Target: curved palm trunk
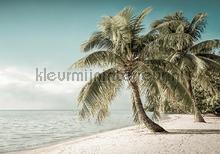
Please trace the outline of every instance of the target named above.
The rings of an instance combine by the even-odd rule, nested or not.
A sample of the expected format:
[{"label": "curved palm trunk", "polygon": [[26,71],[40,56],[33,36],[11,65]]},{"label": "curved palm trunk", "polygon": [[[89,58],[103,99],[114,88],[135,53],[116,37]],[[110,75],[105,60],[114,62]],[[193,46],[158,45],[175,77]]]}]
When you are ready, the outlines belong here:
[{"label": "curved palm trunk", "polygon": [[139,121],[143,123],[150,131],[155,132],[168,132],[160,126],[154,122],[147,116],[142,104],[139,91],[139,88],[136,82],[130,81],[129,80],[130,87],[131,85],[133,96],[134,96],[135,108],[136,106]]},{"label": "curved palm trunk", "polygon": [[201,114],[201,113],[195,104],[195,101],[194,103],[194,121],[197,122],[204,122],[205,124],[205,121]]},{"label": "curved palm trunk", "polygon": [[192,87],[191,80],[188,80],[188,87],[189,93],[191,97],[193,100],[194,115],[194,121],[197,122],[205,122],[205,121],[200,112],[196,104],[193,93]]}]

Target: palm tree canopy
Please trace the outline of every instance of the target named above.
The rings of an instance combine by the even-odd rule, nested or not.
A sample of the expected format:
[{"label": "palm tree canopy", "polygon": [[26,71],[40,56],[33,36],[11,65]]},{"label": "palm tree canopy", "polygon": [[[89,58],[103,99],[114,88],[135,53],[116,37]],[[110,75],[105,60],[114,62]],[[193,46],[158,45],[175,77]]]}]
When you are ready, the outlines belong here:
[{"label": "palm tree canopy", "polygon": [[[107,115],[110,103],[114,98],[122,86],[124,81],[133,78],[138,81],[138,79],[142,80],[140,76],[144,77],[145,72],[149,73],[147,77],[150,77],[159,83],[163,84],[165,89],[169,88],[174,95],[178,90],[180,94],[185,88],[178,84],[176,78],[179,73],[179,70],[169,62],[161,59],[151,59],[146,52],[145,48],[147,44],[155,40],[158,37],[153,33],[149,33],[145,35],[140,35],[143,29],[142,24],[144,17],[153,9],[149,8],[144,9],[139,15],[133,15],[132,8],[126,8],[114,16],[109,16],[103,17],[99,25],[99,31],[94,33],[87,41],[83,43],[81,47],[82,51],[87,52],[92,51],[92,53],[76,62],[71,66],[74,68],[80,68],[98,66],[108,68],[104,72],[100,73],[86,84],[81,91],[78,99],[81,110],[80,113],[81,118],[87,118],[91,116],[96,116],[99,121],[106,117]],[[187,92],[185,92],[184,98],[179,95],[175,96],[178,100],[182,100],[187,104],[191,103]],[[141,84],[144,88],[147,84]],[[160,76],[160,79],[155,75]]]},{"label": "palm tree canopy", "polygon": [[163,32],[172,33],[183,33],[183,32],[188,34],[191,35],[194,40],[195,41],[201,38],[201,34],[204,30],[206,26],[207,20],[207,13],[199,13],[195,15],[191,21],[190,21],[185,17],[184,16],[183,12],[176,12],[176,13],[166,16],[162,19],[154,21],[151,26],[152,29],[155,29]]},{"label": "palm tree canopy", "polygon": [[[196,41],[201,38],[201,34],[204,30],[207,22],[207,13],[199,13],[195,15],[191,21],[184,17],[182,12],[177,12],[172,15],[166,16],[162,19],[156,21],[150,26],[154,29],[151,31],[157,31],[161,34],[154,42],[163,50],[168,52],[168,59],[173,62],[177,62],[181,57],[183,61],[185,60],[188,65],[181,66],[181,68],[191,69],[191,72],[201,72],[201,68],[205,69],[209,65],[213,65],[212,60],[217,61],[216,66],[218,63],[218,57],[219,56],[215,55],[214,49],[220,48],[220,40],[217,39],[213,40],[208,40],[200,42],[196,44]],[[210,60],[206,60],[210,58],[211,56],[211,60]]]},{"label": "palm tree canopy", "polygon": [[209,76],[213,73],[220,73],[219,67],[220,61],[219,56],[215,54],[215,49],[220,48],[220,39],[208,40],[197,43],[201,37],[201,33],[205,30],[205,28],[207,21],[207,13],[199,13],[195,15],[191,21],[185,17],[182,12],[177,12],[173,14],[165,17],[152,23],[151,27],[152,29],[151,33],[158,33],[157,38],[149,45],[148,49],[151,49],[157,45],[157,49],[153,50],[152,56],[156,55],[158,57],[164,58],[168,60],[180,68],[184,75],[186,79],[193,79],[197,80],[200,86],[205,89],[209,89],[211,92],[215,91],[213,85],[211,84],[211,80]]}]

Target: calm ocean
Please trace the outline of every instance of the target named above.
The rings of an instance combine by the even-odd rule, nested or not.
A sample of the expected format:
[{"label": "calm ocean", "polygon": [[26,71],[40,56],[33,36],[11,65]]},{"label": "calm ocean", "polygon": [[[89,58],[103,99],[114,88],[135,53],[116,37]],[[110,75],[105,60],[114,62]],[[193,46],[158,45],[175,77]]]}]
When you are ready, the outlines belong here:
[{"label": "calm ocean", "polygon": [[54,143],[72,138],[88,135],[100,132],[132,125],[132,116],[130,112],[122,110],[122,111],[119,110],[115,111],[111,111],[109,118],[105,119],[103,123],[99,124],[94,121],[80,121],[74,111],[0,111],[0,153],[8,152],[12,151],[30,149],[40,147],[46,144]]}]

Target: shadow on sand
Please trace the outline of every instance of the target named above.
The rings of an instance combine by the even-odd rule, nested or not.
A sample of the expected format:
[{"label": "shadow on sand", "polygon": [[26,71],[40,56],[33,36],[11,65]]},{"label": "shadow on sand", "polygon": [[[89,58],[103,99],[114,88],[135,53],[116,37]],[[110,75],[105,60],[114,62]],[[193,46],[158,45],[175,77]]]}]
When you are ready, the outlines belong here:
[{"label": "shadow on sand", "polygon": [[170,132],[167,134],[220,134],[220,129],[169,129],[166,131]]}]

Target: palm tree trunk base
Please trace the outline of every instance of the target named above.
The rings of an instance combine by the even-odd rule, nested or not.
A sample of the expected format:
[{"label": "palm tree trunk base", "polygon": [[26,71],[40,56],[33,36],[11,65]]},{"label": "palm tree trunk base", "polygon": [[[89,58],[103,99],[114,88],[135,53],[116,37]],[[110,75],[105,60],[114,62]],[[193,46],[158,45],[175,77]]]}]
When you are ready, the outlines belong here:
[{"label": "palm tree trunk base", "polygon": [[131,81],[129,81],[129,83],[132,89],[134,101],[138,116],[139,122],[144,124],[150,131],[156,133],[154,132],[164,133],[167,131],[164,129],[156,123],[149,118],[146,113],[143,107],[143,104],[142,104],[139,91],[139,86],[138,88],[137,82]]},{"label": "palm tree trunk base", "polygon": [[195,117],[194,122],[201,122],[206,123],[206,121],[204,119],[201,114],[196,114]]},{"label": "palm tree trunk base", "polygon": [[144,125],[148,128],[150,132],[155,133],[168,133],[166,130],[157,124],[153,122],[152,123],[150,122],[144,122]]},{"label": "palm tree trunk base", "polygon": [[157,129],[155,130],[150,130],[150,132],[155,133],[167,133],[169,132],[164,129]]}]

